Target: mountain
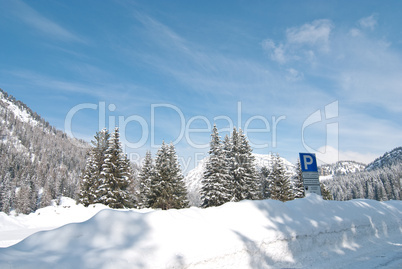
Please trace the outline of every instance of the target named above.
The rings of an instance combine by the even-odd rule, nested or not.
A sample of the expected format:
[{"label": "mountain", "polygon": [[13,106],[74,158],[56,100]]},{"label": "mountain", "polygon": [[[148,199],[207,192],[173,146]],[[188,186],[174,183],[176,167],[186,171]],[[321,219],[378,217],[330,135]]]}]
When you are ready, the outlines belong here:
[{"label": "mountain", "polygon": [[366,170],[369,171],[380,169],[386,167],[390,167],[397,164],[402,164],[402,147],[398,147],[389,152],[387,152],[382,156],[378,158],[371,163],[367,165]]},{"label": "mountain", "polygon": [[[201,203],[200,190],[201,192],[202,181],[204,173],[208,159],[208,156],[198,163],[198,165],[187,174],[184,179],[188,193],[188,197],[190,202],[190,205],[195,206],[199,206]],[[253,153],[253,155],[255,158],[255,166],[257,171],[260,171],[262,167],[271,168],[273,162],[272,155],[257,154]],[[295,165],[294,165],[284,158],[280,157],[285,167],[287,173],[291,178],[295,173]]]},{"label": "mountain", "polygon": [[63,132],[52,126],[22,102],[17,100],[11,95],[0,89],[0,211],[8,212],[13,209],[22,213],[28,213],[49,204],[51,200],[63,196],[75,198],[78,187],[80,174],[85,164],[85,158],[88,147],[86,142],[70,138]]},{"label": "mountain", "polygon": [[335,173],[330,176],[320,178],[332,194],[335,200],[343,200],[358,199],[362,198],[367,199],[373,199],[381,201],[392,200],[402,200],[402,181],[400,180],[402,177],[402,147],[398,147],[378,158],[363,169],[363,165],[359,167],[357,163],[350,162],[346,165],[340,165],[340,173],[336,173],[335,165],[329,167],[325,167],[321,171],[324,173],[329,171]]},{"label": "mountain", "polygon": [[352,173],[354,173],[362,171],[366,168],[365,164],[353,161],[339,161],[333,164],[329,164],[321,165],[319,168],[320,176],[325,176],[344,175]]}]

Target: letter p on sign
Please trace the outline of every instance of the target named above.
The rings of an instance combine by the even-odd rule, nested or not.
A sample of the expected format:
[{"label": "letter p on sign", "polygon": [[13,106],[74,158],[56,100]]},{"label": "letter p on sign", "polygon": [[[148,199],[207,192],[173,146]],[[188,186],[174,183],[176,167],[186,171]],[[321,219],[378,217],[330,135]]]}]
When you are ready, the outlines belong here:
[{"label": "letter p on sign", "polygon": [[316,159],[315,154],[309,153],[299,153],[300,158],[301,168],[302,172],[316,172],[318,171]]}]

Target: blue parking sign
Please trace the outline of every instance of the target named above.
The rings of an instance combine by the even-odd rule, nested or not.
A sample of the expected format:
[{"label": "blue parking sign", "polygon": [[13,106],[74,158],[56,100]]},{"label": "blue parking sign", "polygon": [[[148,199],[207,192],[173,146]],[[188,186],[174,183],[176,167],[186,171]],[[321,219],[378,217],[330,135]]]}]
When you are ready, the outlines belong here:
[{"label": "blue parking sign", "polygon": [[311,153],[299,153],[300,158],[301,168],[302,172],[318,172],[316,158],[315,154]]}]

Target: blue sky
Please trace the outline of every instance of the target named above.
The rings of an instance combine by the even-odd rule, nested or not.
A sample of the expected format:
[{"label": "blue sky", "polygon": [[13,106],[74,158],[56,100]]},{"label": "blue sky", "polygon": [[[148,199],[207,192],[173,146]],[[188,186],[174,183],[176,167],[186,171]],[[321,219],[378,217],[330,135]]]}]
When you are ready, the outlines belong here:
[{"label": "blue sky", "polygon": [[299,152],[314,152],[321,161],[352,160],[368,163],[385,152],[402,145],[402,28],[402,1],[214,1],[12,1],[0,0],[0,8],[3,12],[0,18],[0,87],[24,102],[53,125],[89,142],[101,124],[109,128],[120,123],[127,152],[135,160],[149,149],[155,154],[162,141],[174,142],[184,170],[206,155],[211,127],[215,122],[223,137],[234,126],[242,128],[247,134],[255,152],[265,154],[275,152],[295,163]]}]

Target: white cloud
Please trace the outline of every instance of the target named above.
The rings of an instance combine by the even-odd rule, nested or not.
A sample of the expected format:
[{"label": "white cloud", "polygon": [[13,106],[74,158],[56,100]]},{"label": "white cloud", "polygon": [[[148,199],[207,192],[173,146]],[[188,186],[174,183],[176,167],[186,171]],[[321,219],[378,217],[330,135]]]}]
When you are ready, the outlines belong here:
[{"label": "white cloud", "polygon": [[301,72],[293,68],[289,68],[288,70],[287,68],[287,73],[286,78],[287,80],[293,82],[302,80],[304,77],[304,76],[303,72]]},{"label": "white cloud", "polygon": [[281,64],[285,64],[287,61],[285,54],[285,49],[283,45],[284,44],[275,45],[275,44],[272,40],[268,39],[267,39],[262,42],[262,45],[265,50],[270,52],[270,55],[271,59]]},{"label": "white cloud", "polygon": [[303,24],[302,26],[289,28],[286,31],[286,38],[284,42],[280,42],[276,45],[274,41],[270,39],[267,39],[262,42],[262,47],[269,55],[272,60],[277,62],[282,65],[295,61],[305,61],[309,63],[315,63],[316,54],[321,53],[328,53],[330,50],[330,38],[331,32],[334,27],[331,21],[326,19],[322,19],[320,20],[316,20],[310,23]]},{"label": "white cloud", "polygon": [[374,15],[372,15],[368,17],[363,18],[358,21],[359,25],[363,28],[368,28],[366,29],[374,30],[377,25],[377,16],[373,14]]},{"label": "white cloud", "polygon": [[320,20],[316,20],[311,23],[307,23],[299,27],[295,27],[287,29],[286,34],[287,38],[287,42],[291,44],[303,44],[312,46],[316,46],[321,49],[325,51],[329,51],[329,40],[331,32],[333,25],[331,21],[326,19],[322,19]]}]

